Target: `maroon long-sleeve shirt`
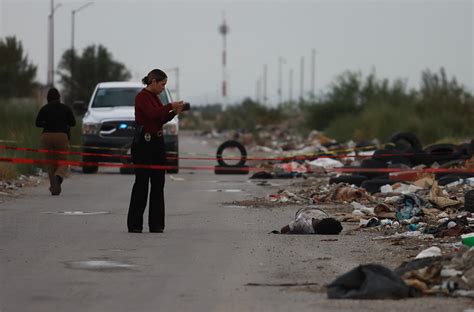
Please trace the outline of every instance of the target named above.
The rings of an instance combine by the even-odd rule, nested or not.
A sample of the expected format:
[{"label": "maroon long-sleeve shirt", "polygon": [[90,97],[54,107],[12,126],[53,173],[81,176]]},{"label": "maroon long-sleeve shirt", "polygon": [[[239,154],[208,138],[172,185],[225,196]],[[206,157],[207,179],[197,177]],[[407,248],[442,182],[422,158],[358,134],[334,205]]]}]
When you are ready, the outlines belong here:
[{"label": "maroon long-sleeve shirt", "polygon": [[172,110],[173,108],[171,104],[163,105],[157,95],[143,88],[137,95],[135,99],[135,122],[139,125],[144,125],[144,131],[153,134],[158,131],[162,130],[162,126],[167,122],[171,120],[176,114]]}]

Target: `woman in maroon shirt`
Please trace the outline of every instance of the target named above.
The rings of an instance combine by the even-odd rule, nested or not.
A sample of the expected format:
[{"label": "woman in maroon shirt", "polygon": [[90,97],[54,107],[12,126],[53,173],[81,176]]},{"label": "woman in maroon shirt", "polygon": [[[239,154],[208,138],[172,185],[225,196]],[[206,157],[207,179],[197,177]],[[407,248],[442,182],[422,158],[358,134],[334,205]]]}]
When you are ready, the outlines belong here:
[{"label": "woman in maroon shirt", "polygon": [[[158,69],[154,69],[146,76],[141,81],[147,86],[139,92],[135,99],[135,121],[140,132],[134,139],[131,150],[133,164],[156,165],[165,165],[166,154],[162,130],[162,126],[183,110],[183,102],[181,101],[163,105],[158,96],[165,88],[167,81],[167,75],[162,71]],[[153,169],[135,168],[135,182],[133,186],[127,220],[128,231],[134,233],[141,233],[143,228],[143,215],[147,202],[149,183],[151,186],[149,208],[149,216],[148,220],[150,232],[162,233],[165,225],[164,218],[165,214],[164,195],[165,173],[165,169]]]}]

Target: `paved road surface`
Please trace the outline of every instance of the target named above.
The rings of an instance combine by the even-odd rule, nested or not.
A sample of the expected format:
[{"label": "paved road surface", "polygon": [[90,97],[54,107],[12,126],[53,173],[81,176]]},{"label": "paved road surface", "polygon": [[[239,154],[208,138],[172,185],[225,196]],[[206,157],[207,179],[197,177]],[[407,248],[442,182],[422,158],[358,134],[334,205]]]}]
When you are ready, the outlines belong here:
[{"label": "paved road surface", "polygon": [[[246,208],[231,206],[222,203],[265,195],[277,190],[278,186],[259,186],[249,181],[247,176],[216,176],[212,172],[198,171],[182,171],[177,175],[167,176],[166,188],[167,226],[164,234],[130,234],[126,232],[126,216],[133,177],[108,170],[95,175],[74,174],[65,181],[63,193],[58,198],[48,195],[46,186],[25,189],[20,198],[0,204],[0,281],[0,311],[282,311],[404,311],[460,311],[474,304],[466,299],[426,299],[391,301],[331,301],[326,299],[322,286],[360,263],[390,262],[391,246],[371,242],[366,234],[339,236],[336,242],[322,236],[288,236],[267,234],[273,229],[278,229],[292,218],[297,207],[273,208]],[[202,139],[183,135],[180,148],[183,153],[214,153],[215,148],[202,143]],[[78,215],[77,211],[104,214]],[[296,286],[278,286],[283,283]],[[283,185],[288,181],[275,181]],[[191,164],[183,161],[182,166]]]}]

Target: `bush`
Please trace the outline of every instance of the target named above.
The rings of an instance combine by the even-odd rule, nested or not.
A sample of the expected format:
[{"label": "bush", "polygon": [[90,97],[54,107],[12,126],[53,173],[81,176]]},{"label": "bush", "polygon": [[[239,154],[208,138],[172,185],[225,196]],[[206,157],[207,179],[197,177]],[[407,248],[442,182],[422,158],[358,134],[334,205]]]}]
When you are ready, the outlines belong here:
[{"label": "bush", "polygon": [[[9,100],[0,100],[0,120],[3,120],[0,124],[0,145],[34,148],[35,149],[40,148],[40,137],[42,129],[35,126],[35,122],[37,114],[40,108],[36,100],[30,99],[13,99]],[[34,174],[39,167],[45,170],[45,166],[20,164],[2,163],[0,166],[0,179],[10,179],[19,174]],[[5,150],[3,148],[0,153],[6,157],[25,158],[40,159],[44,158],[44,154],[32,152]],[[80,135],[81,131],[80,123],[72,129],[72,137],[71,144],[80,144],[81,139]],[[80,159],[77,157],[70,157],[70,159]]]}]

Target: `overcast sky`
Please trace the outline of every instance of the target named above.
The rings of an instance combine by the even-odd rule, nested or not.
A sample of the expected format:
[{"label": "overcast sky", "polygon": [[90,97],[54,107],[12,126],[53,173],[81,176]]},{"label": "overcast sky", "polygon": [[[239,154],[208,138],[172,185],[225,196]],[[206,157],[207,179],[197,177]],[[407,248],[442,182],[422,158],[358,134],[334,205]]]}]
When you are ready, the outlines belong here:
[{"label": "overcast sky", "polygon": [[[383,0],[375,1],[348,0],[342,1],[305,1],[299,0],[277,1],[247,1],[241,0],[199,1],[93,0],[94,4],[76,15],[75,48],[81,50],[90,44],[103,44],[117,61],[124,62],[136,81],[153,68],[180,68],[180,96],[195,104],[211,103],[220,100],[222,38],[217,31],[224,11],[231,31],[227,38],[228,52],[229,102],[233,103],[247,96],[255,97],[257,80],[262,78],[264,64],[268,64],[268,77],[267,94],[273,104],[277,101],[278,75],[278,58],[283,56],[283,100],[289,97],[289,70],[294,69],[293,98],[300,95],[300,57],[305,56],[305,93],[310,91],[311,50],[316,48],[316,93],[325,92],[336,76],[347,70],[360,71],[365,75],[374,70],[379,77],[407,79],[409,86],[418,87],[421,70],[428,69],[436,71],[441,67],[470,89],[474,91],[474,33],[473,28],[474,0],[418,1]],[[21,40],[30,60],[38,66],[38,81],[46,82],[47,56],[47,18],[50,8],[50,0],[0,0],[0,37],[15,36]],[[55,0],[63,5],[55,13],[55,57],[56,65],[62,53],[71,46],[71,11],[89,1]],[[169,85],[172,89],[176,81],[173,71],[169,71]]]}]

